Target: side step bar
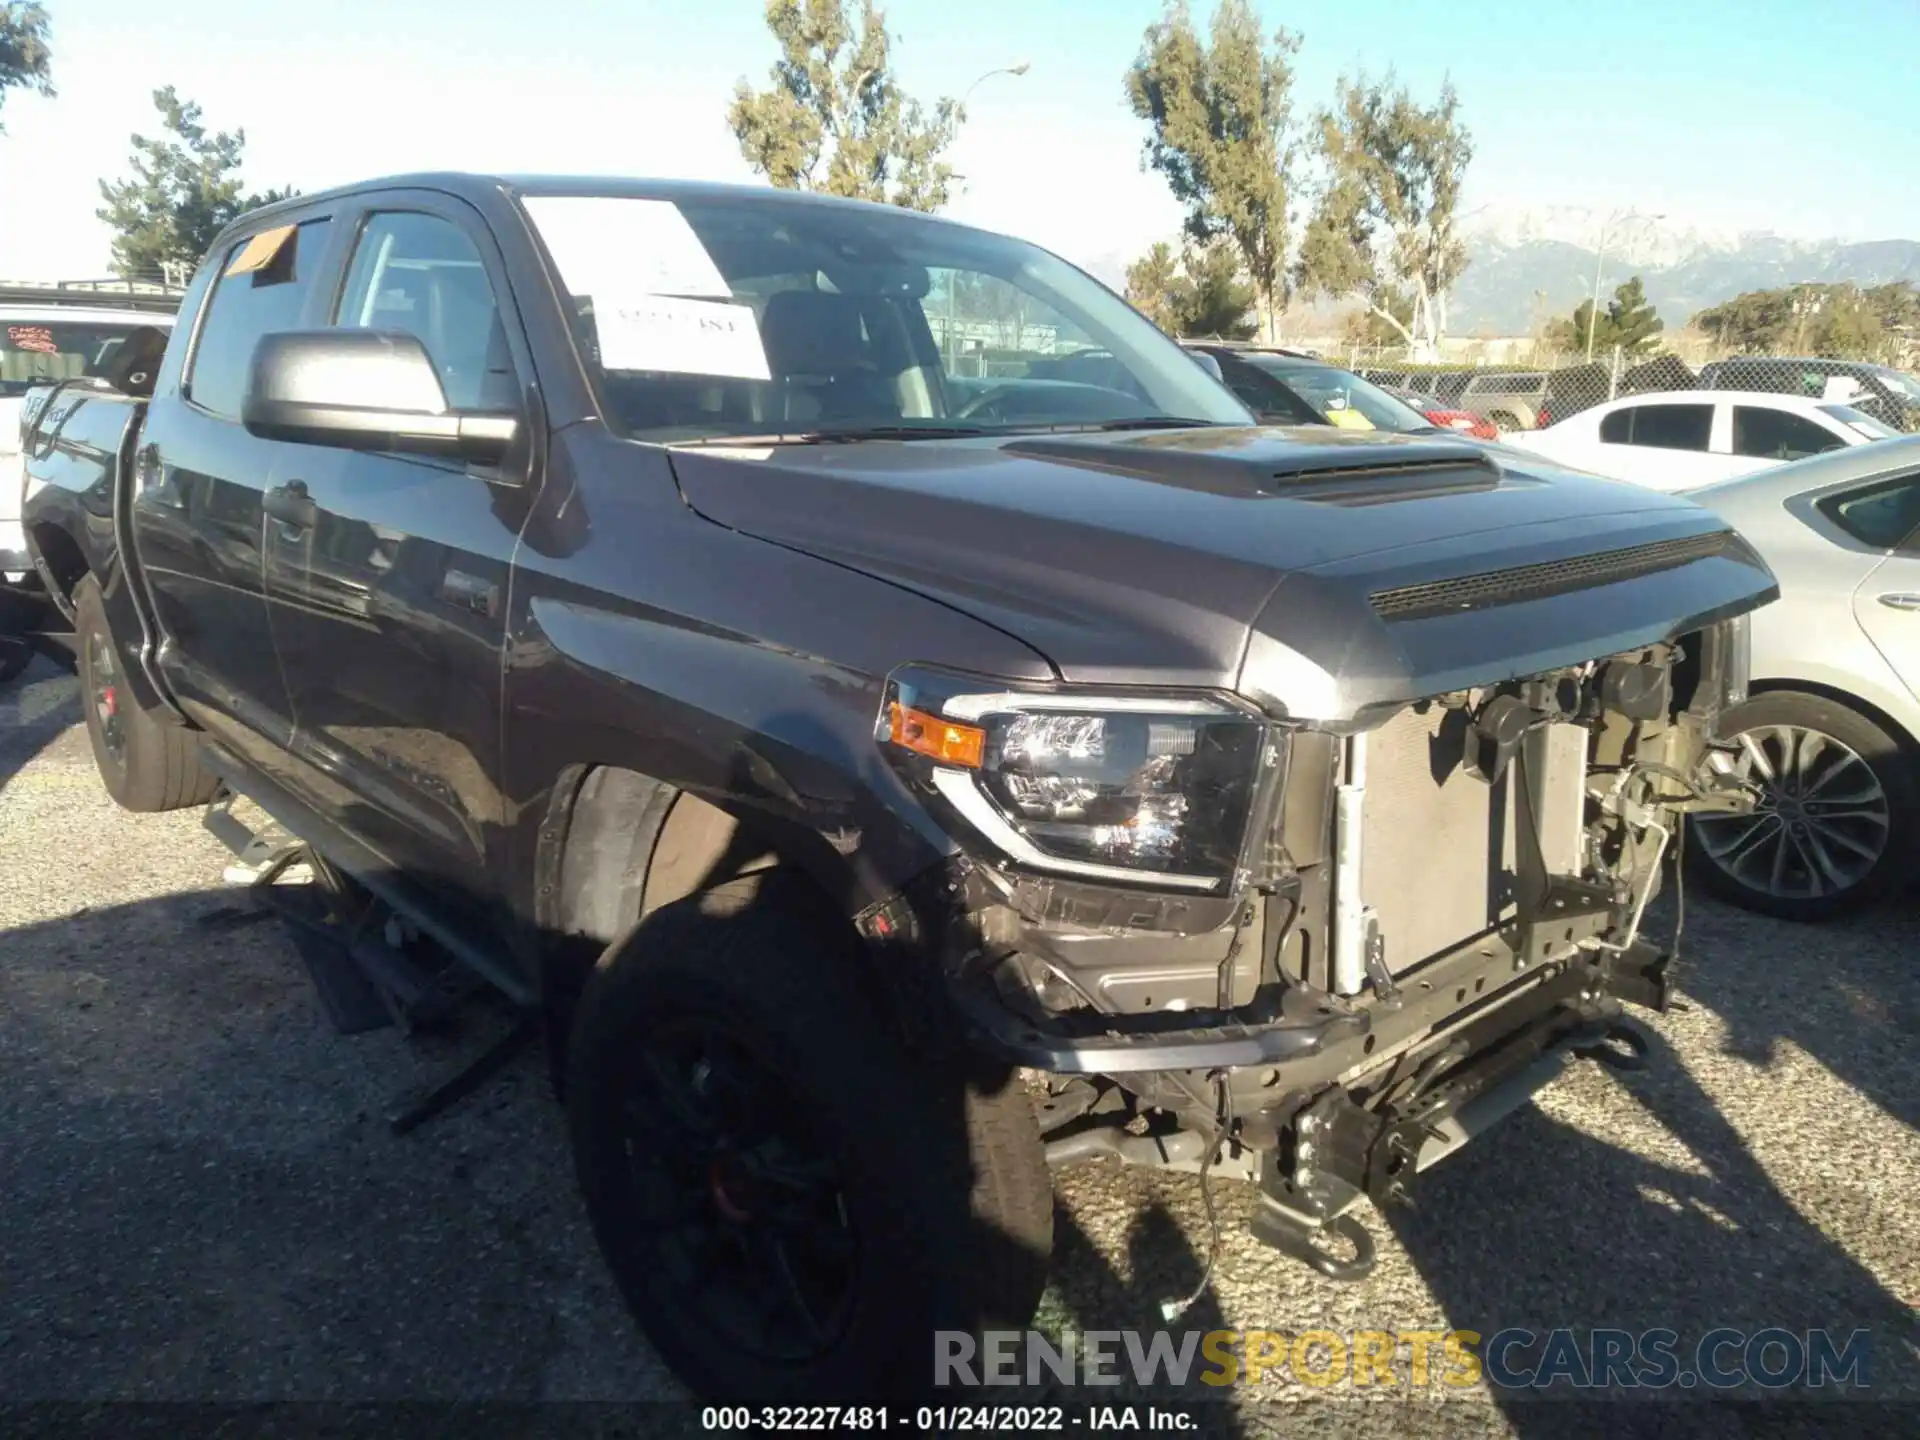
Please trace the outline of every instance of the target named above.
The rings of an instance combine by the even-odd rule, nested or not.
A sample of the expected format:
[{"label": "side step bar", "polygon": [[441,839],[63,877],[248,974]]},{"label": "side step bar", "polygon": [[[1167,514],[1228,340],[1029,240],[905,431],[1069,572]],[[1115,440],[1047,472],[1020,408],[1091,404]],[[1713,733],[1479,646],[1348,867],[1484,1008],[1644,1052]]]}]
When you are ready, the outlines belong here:
[{"label": "side step bar", "polygon": [[[505,1031],[445,1079],[401,1099],[389,1116],[390,1129],[403,1134],[437,1116],[501,1071],[540,1030],[535,1008],[507,964],[413,900],[410,889],[389,871],[372,885],[364,873],[347,874],[275,820],[256,830],[233,813],[235,793],[225,782],[217,753],[209,756],[224,784],[206,809],[202,825],[237,856],[227,877],[245,882],[257,909],[208,917],[209,923],[224,924],[272,913],[288,922],[297,949],[332,1023],[341,1034],[354,1034],[392,1024],[409,1034],[449,1018],[460,1003],[488,984],[513,1004],[513,1015]],[[408,929],[430,940],[445,962],[437,968],[422,964],[408,948]],[[284,883],[287,872],[304,864],[311,872],[311,884]],[[249,797],[272,813],[249,778]]]},{"label": "side step bar", "polygon": [[[240,791],[269,815],[286,843],[298,843],[296,837],[321,836],[321,844],[306,843],[316,850],[323,850],[327,862],[358,884],[519,1007],[532,1007],[537,998],[528,982],[499,946],[454,924],[420,892],[418,885],[381,857],[321,824],[299,801],[271,781],[244,767],[218,746],[206,744],[202,748],[208,766],[219,776],[227,790],[210,804],[205,826],[240,856],[253,841],[253,832],[230,813],[234,791]],[[248,838],[239,848],[234,847],[241,834]]]}]

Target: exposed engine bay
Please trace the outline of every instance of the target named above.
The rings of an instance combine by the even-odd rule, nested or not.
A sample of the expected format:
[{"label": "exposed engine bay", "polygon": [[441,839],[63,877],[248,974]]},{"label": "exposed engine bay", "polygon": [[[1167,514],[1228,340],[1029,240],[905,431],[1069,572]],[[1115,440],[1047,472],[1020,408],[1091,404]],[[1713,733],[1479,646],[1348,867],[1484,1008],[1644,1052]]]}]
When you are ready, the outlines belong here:
[{"label": "exposed engine bay", "polygon": [[1041,1119],[1055,1163],[1105,1156],[1171,1168],[1224,1170],[1261,1184],[1263,1236],[1333,1274],[1371,1252],[1361,1232],[1351,1260],[1330,1259],[1318,1241],[1363,1193],[1381,1202],[1405,1197],[1405,1181],[1527,1098],[1575,1053],[1631,1068],[1643,1060],[1647,1041],[1622,1014],[1622,1002],[1666,1008],[1674,937],[1647,939],[1647,911],[1680,847],[1686,813],[1743,810],[1753,802],[1713,737],[1721,709],[1745,696],[1744,624],[1738,619],[1644,649],[1478,689],[1428,697],[1344,729],[1292,729],[1268,762],[1279,774],[1254,822],[1264,838],[1230,897],[1164,897],[1012,873],[975,861],[960,867],[968,919],[949,933],[948,967],[975,1020],[1025,1063],[1052,1075]]}]

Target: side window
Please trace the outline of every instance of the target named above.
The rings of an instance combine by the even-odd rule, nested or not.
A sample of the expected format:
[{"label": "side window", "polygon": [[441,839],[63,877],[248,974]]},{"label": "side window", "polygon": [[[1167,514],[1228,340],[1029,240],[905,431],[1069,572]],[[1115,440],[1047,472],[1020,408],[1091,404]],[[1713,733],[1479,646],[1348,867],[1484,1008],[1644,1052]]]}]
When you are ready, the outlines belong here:
[{"label": "side window", "polygon": [[[1047,369],[1077,351],[1094,346],[1095,341],[1044,300],[993,274],[936,268],[930,272],[930,291],[921,304],[949,378],[1007,380],[1042,377]],[[1122,388],[1137,389],[1137,382],[1121,367]]]},{"label": "side window", "polygon": [[1612,412],[1602,419],[1599,430],[1599,438],[1602,443],[1617,444],[1631,444],[1634,415],[1638,407],[1628,406]]},{"label": "side window", "polygon": [[1827,497],[1819,502],[1819,507],[1835,524],[1858,540],[1875,548],[1892,549],[1899,545],[1920,526],[1920,475],[1910,475],[1892,482],[1882,481]]},{"label": "side window", "polygon": [[1733,453],[1742,456],[1788,461],[1844,447],[1846,441],[1808,418],[1786,411],[1757,406],[1734,406],[1733,411]]},{"label": "side window", "polygon": [[1646,447],[1704,452],[1709,448],[1714,408],[1710,405],[1688,404],[1648,404],[1631,409],[1630,436],[1626,443]]},{"label": "side window", "polygon": [[417,212],[389,212],[372,215],[357,241],[335,323],[342,327],[406,332],[420,341],[437,370],[449,406],[457,410],[507,410],[516,406],[519,388],[495,298],[477,248],[457,226],[437,217]]},{"label": "side window", "polygon": [[239,419],[254,348],[262,335],[299,328],[312,277],[323,255],[329,222],[323,219],[298,224],[263,260],[260,253],[271,232],[239,241],[221,260],[222,271],[212,290],[194,347],[184,388],[187,399],[206,410],[227,419]]},{"label": "side window", "polygon": [[1223,379],[1236,396],[1263,420],[1288,425],[1321,425],[1326,423],[1322,417],[1279,381],[1257,367],[1230,355],[1215,354],[1221,365]]}]

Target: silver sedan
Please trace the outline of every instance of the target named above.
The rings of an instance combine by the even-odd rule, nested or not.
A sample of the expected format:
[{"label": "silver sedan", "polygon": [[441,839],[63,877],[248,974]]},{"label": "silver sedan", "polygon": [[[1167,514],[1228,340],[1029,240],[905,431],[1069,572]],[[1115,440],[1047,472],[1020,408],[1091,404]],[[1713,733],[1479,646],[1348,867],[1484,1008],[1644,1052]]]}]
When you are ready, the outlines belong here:
[{"label": "silver sedan", "polygon": [[1694,821],[1689,845],[1700,879],[1726,899],[1761,912],[1804,921],[1826,918],[1870,902],[1903,875],[1919,826],[1915,762],[1920,728],[1920,435],[1834,452],[1686,493],[1726,518],[1762,553],[1779,578],[1783,598],[1752,617],[1752,699],[1728,714],[1729,733],[1739,739],[1741,765],[1766,796],[1753,816]]}]

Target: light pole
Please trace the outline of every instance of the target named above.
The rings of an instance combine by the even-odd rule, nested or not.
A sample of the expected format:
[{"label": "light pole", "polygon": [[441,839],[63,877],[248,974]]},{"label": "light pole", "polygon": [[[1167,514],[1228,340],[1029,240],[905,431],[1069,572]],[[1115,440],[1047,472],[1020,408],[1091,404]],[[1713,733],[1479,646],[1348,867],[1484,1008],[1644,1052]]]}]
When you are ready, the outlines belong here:
[{"label": "light pole", "polygon": [[1024,76],[1030,68],[1030,62],[1023,60],[1010,66],[995,68],[984,73],[971,83],[964,93],[958,109],[963,118],[967,103],[975,89],[987,80],[1003,74],[1015,77]]},{"label": "light pole", "polygon": [[1603,224],[1600,235],[1587,332],[1585,359],[1590,363],[1593,356],[1602,273],[1607,244],[1612,228],[1617,222],[1636,219],[1659,221],[1666,218],[1664,213],[1649,215],[1631,210],[1623,213],[1615,209]]}]

